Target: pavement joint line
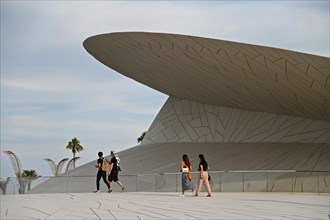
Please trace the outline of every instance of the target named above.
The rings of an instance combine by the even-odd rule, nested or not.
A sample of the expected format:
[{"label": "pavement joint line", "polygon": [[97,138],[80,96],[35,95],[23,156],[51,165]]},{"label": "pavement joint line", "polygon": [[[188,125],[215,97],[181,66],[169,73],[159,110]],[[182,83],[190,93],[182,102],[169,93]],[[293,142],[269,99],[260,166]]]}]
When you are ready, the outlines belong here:
[{"label": "pavement joint line", "polygon": [[195,216],[194,216],[184,213],[184,215],[190,217],[190,218],[194,218],[199,220],[203,220],[202,219]]},{"label": "pavement joint line", "polygon": [[102,220],[102,218],[100,218],[100,216],[91,208],[89,209],[97,216],[99,220]]},{"label": "pavement joint line", "polygon": [[35,208],[28,207],[24,206],[21,207],[24,208],[32,210],[45,214],[49,216],[51,216],[51,215],[45,212],[39,210]]},{"label": "pavement joint line", "polygon": [[98,201],[96,201],[99,205],[98,209],[100,209],[102,205],[102,203]]},{"label": "pavement joint line", "polygon": [[141,209],[141,210],[145,210],[145,211],[149,212],[162,216],[166,217],[170,219],[174,218],[171,216],[166,215],[153,211],[145,209]]},{"label": "pavement joint line", "polygon": [[123,210],[129,211],[131,213],[135,213],[147,216],[153,218],[154,218],[154,216],[146,214],[146,213],[139,212],[130,210],[130,209],[119,207],[119,203],[118,205],[118,209],[119,208]]},{"label": "pavement joint line", "polygon": [[107,209],[109,213],[113,216],[115,220],[117,220],[116,216],[108,209]]}]

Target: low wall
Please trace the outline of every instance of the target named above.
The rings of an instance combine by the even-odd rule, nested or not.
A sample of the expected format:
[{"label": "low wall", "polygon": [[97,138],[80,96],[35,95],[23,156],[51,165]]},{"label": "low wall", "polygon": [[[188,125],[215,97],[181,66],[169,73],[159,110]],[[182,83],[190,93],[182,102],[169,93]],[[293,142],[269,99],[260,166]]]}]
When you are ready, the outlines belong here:
[{"label": "low wall", "polygon": [[[210,182],[213,192],[293,192],[316,193],[330,193],[330,172],[320,171],[287,171],[210,171],[211,178]],[[59,176],[57,177],[40,177],[31,181],[26,180],[26,184],[25,193],[68,193],[91,192],[96,189],[96,176]],[[135,192],[181,192],[181,173],[163,173],[161,174],[129,175],[120,175],[120,179],[125,186],[126,191]],[[18,190],[20,186],[16,178],[10,178],[5,191],[6,194],[18,194]],[[197,187],[199,172],[193,172],[193,184]],[[102,179],[100,180],[101,191],[106,192],[107,188]],[[113,183],[113,192],[120,191],[120,187]],[[28,191],[28,182],[31,185]],[[2,182],[6,179],[1,179]]]}]

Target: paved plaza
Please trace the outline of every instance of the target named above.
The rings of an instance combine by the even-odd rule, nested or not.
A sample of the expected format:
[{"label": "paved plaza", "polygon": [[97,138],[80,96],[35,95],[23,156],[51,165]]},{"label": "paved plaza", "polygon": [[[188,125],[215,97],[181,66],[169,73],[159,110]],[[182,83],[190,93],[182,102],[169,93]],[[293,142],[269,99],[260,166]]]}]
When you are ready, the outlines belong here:
[{"label": "paved plaza", "polygon": [[322,219],[329,220],[329,205],[330,199],[329,194],[319,194],[265,193],[214,193],[211,198],[207,198],[205,193],[198,197],[194,197],[188,192],[185,197],[180,197],[178,193],[160,193],[140,192],[110,193],[102,192],[100,193],[50,194],[3,195],[1,195],[1,219],[93,219],[300,219]]}]

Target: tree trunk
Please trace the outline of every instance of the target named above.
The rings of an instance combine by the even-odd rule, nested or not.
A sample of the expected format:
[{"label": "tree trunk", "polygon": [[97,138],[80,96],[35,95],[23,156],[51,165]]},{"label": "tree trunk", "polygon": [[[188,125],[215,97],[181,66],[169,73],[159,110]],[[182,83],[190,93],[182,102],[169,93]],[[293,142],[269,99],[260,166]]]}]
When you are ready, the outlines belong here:
[{"label": "tree trunk", "polygon": [[30,191],[31,190],[32,180],[29,180],[28,183],[28,191]]},{"label": "tree trunk", "polygon": [[[75,170],[75,159],[73,162],[73,167]],[[73,158],[75,158],[75,153],[73,153]]]}]

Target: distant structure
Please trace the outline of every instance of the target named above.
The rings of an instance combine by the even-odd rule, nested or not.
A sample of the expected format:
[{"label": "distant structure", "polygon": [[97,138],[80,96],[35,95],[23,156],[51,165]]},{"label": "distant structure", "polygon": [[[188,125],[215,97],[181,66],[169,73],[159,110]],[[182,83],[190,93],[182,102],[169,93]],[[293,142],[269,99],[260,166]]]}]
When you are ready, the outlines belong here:
[{"label": "distant structure", "polygon": [[[304,173],[272,175],[272,183],[263,183],[263,191],[286,191],[284,185],[290,185],[292,192],[326,192],[330,190],[330,58],[281,49],[199,37],[170,34],[135,32],[102,34],[90,37],[85,40],[83,45],[90,54],[105,65],[130,78],[168,95],[168,99],[152,123],[140,145],[121,152],[123,174],[160,173],[177,172],[183,152],[188,153],[195,170],[198,163],[197,154],[203,153],[211,166],[211,170],[234,171],[276,170],[305,171]],[[213,182],[214,190],[221,191],[241,181],[236,175],[221,175],[219,182]],[[91,162],[69,172],[68,175],[85,175],[92,172],[93,167]],[[266,173],[252,174],[248,175],[254,181],[259,178],[264,180]],[[245,185],[245,190],[249,190],[249,185]],[[224,187],[223,182],[229,183]],[[161,159],[155,155],[161,155]]]},{"label": "distant structure", "polygon": [[205,38],[170,34],[150,33],[133,33],[113,33],[94,36],[85,40],[84,46],[89,53],[102,63],[122,74],[168,95],[168,99],[149,129],[142,144],[159,143],[179,143],[183,142],[224,143],[228,142],[241,143],[267,142],[276,143],[307,143],[312,144],[329,143],[330,132],[329,128],[330,112],[329,98],[330,80],[330,58],[274,48]]}]

